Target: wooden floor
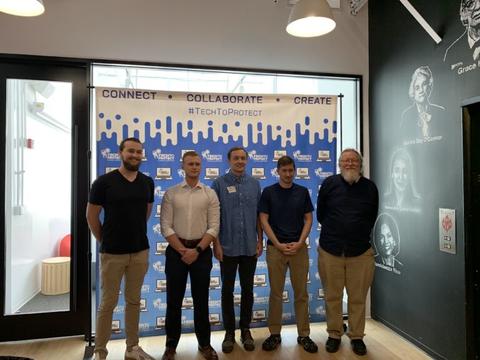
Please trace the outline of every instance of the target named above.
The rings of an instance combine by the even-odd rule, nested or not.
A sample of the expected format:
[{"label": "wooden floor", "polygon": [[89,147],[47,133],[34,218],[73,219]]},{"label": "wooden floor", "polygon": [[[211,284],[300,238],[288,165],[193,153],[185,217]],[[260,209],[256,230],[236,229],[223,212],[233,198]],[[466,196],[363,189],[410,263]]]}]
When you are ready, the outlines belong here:
[{"label": "wooden floor", "polygon": [[[272,352],[261,351],[261,343],[268,335],[268,328],[252,329],[252,334],[255,340],[256,348],[255,352],[247,352],[237,343],[233,352],[228,355],[221,353],[221,343],[223,339],[224,332],[212,332],[212,345],[218,352],[220,359],[241,360],[255,359],[260,360],[268,359],[277,360],[337,359],[346,360],[350,359],[377,360],[417,360],[432,359],[428,355],[381,324],[372,320],[367,320],[365,343],[369,353],[365,356],[356,356],[352,351],[347,337],[343,336],[341,348],[336,354],[330,354],[325,351],[324,345],[327,338],[325,323],[311,324],[311,337],[319,346],[319,352],[315,354],[306,353],[296,342],[296,326],[287,326],[282,329],[282,344],[278,349]],[[29,357],[38,360],[66,360],[83,359],[85,343],[81,337],[5,343],[0,343],[0,355],[21,356]],[[194,334],[183,334],[177,350],[177,359],[200,360],[204,359],[197,353],[197,343]],[[140,344],[148,353],[160,360],[163,353],[165,342],[165,336],[141,338]],[[124,340],[116,340],[109,343],[109,360],[123,360],[124,348]]]}]

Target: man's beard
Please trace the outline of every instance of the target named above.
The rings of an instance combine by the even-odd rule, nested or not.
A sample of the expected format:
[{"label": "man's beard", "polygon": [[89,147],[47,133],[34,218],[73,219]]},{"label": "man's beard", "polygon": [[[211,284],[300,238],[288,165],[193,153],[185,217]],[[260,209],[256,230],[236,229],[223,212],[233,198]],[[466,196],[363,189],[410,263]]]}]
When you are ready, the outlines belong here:
[{"label": "man's beard", "polygon": [[129,171],[133,171],[131,172],[137,171],[139,170],[141,163],[142,162],[138,162],[138,164],[133,164],[123,161],[122,160],[123,167]]},{"label": "man's beard", "polygon": [[341,171],[341,174],[345,181],[349,183],[350,184],[352,184],[358,180],[360,176],[359,172],[355,170],[351,169],[345,169]]}]

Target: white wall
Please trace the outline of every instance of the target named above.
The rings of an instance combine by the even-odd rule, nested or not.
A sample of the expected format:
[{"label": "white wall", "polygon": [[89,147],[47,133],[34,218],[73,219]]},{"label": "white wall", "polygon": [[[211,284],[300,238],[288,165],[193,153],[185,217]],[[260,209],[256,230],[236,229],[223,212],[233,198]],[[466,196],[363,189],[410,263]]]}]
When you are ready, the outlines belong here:
[{"label": "white wall", "polygon": [[358,16],[349,15],[348,0],[342,0],[342,10],[333,10],[338,28],[332,33],[323,37],[311,39],[302,39],[291,37],[284,30],[290,9],[286,4],[288,0],[279,0],[278,5],[271,0],[102,0],[45,0],[46,12],[42,16],[34,18],[20,18],[0,13],[0,52],[102,59],[127,60],[170,63],[225,66],[341,73],[367,74],[367,13],[365,7]]},{"label": "white wall", "polygon": [[23,54],[145,62],[211,66],[333,73],[356,74],[364,76],[364,133],[368,136],[368,14],[366,5],[356,17],[350,14],[348,0],[341,0],[341,8],[332,10],[338,27],[333,32],[323,37],[308,39],[294,38],[284,31],[291,7],[287,7],[287,0],[278,0],[277,4],[272,0],[83,0],[45,0],[46,12],[41,16],[33,18],[22,18],[0,13],[0,53]]}]

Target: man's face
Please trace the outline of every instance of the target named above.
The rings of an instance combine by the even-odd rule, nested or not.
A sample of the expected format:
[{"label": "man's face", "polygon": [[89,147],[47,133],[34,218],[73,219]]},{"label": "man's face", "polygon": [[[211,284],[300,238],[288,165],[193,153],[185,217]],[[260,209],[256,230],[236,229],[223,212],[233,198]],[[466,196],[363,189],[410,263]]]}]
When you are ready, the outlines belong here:
[{"label": "man's face", "polygon": [[381,225],[380,238],[380,244],[383,250],[385,255],[392,255],[394,251],[395,247],[395,242],[391,232],[390,228],[387,224],[383,224]]},{"label": "man's face", "polygon": [[398,191],[403,192],[405,191],[408,185],[410,173],[409,175],[408,170],[406,162],[404,159],[396,159],[393,164],[392,175],[393,182],[395,187]]},{"label": "man's face", "polygon": [[138,171],[142,161],[143,155],[143,149],[142,144],[138,143],[134,141],[125,141],[123,149],[119,152],[123,167],[130,171]]},{"label": "man's face", "polygon": [[288,165],[282,166],[276,170],[279,176],[280,183],[284,185],[291,185],[293,182],[294,177],[295,173],[295,169],[292,163]]},{"label": "man's face", "polygon": [[467,15],[468,26],[471,27],[475,28],[480,26],[480,0],[463,0],[462,6]]},{"label": "man's face", "polygon": [[183,159],[182,168],[185,173],[185,177],[187,178],[194,179],[198,179],[200,175],[201,169],[201,158],[198,156],[187,156]]},{"label": "man's face", "polygon": [[239,175],[243,174],[245,172],[245,168],[247,163],[247,156],[244,150],[235,150],[231,152],[229,160],[230,169],[234,174]]},{"label": "man's face", "polygon": [[340,162],[340,168],[342,177],[348,182],[352,183],[357,180],[360,176],[361,167],[360,160],[355,152],[351,151],[345,151],[341,157]]},{"label": "man's face", "polygon": [[428,100],[429,92],[429,83],[428,79],[424,76],[420,74],[416,78],[414,82],[414,98],[415,102],[419,103],[423,103]]}]

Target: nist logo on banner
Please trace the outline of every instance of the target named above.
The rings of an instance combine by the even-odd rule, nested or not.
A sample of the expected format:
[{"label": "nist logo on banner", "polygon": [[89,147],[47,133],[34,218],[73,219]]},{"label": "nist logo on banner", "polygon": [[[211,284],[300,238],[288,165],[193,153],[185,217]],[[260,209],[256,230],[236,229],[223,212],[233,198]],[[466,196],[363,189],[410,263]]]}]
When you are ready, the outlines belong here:
[{"label": "nist logo on banner", "polygon": [[161,262],[162,261],[158,261],[156,262],[152,265],[153,269],[157,272],[161,272],[160,273],[164,272],[165,265],[164,267]]},{"label": "nist logo on banner", "polygon": [[159,198],[163,198],[163,197],[165,193],[165,191],[161,189],[163,188],[160,186],[156,186],[154,190],[154,195]]},{"label": "nist logo on banner", "polygon": [[163,153],[162,154],[161,149],[158,148],[152,151],[153,158],[159,161],[163,161],[170,162],[175,161],[175,154],[169,153]]},{"label": "nist logo on banner", "polygon": [[326,178],[334,174],[332,173],[334,172],[329,172],[322,170],[324,169],[320,167],[314,170],[316,176],[320,178]]},{"label": "nist logo on banner", "polygon": [[253,151],[248,152],[248,156],[250,160],[257,162],[267,162],[268,160],[268,155],[262,154],[257,154],[257,151],[255,150],[251,150]]},{"label": "nist logo on banner", "polygon": [[120,155],[116,152],[112,152],[110,148],[104,148],[100,150],[101,156],[108,161],[119,161],[120,159]]},{"label": "nist logo on banner", "polygon": [[152,228],[153,232],[156,234],[161,235],[161,227],[160,223],[155,224]]},{"label": "nist logo on banner", "polygon": [[161,298],[158,298],[154,300],[153,303],[154,308],[158,310],[166,310],[166,303],[163,303]]},{"label": "nist logo on banner", "polygon": [[301,154],[301,151],[299,150],[297,150],[293,152],[293,158],[299,162],[311,162],[312,160],[312,155],[308,154]]},{"label": "nist logo on banner", "polygon": [[210,150],[208,149],[205,150],[201,152],[203,159],[210,162],[222,162],[223,160],[223,156],[220,154],[211,154]]}]

